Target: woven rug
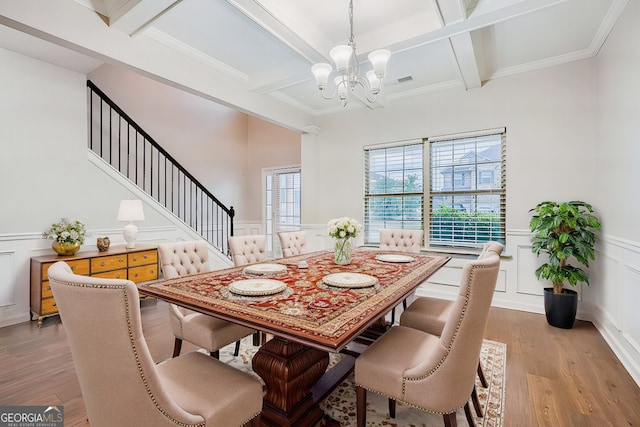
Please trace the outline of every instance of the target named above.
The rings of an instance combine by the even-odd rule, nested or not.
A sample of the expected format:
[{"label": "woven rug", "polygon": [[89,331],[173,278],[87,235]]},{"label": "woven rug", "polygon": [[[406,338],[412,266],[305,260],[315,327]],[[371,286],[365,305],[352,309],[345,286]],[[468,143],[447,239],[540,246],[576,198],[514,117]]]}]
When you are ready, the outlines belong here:
[{"label": "woven rug", "polygon": [[[504,409],[505,391],[506,345],[495,341],[484,340],[481,352],[481,361],[484,373],[489,386],[484,389],[476,377],[476,387],[483,414],[483,418],[475,418],[476,425],[484,427],[502,427],[502,414]],[[396,418],[392,419],[388,417],[388,406],[386,398],[370,391],[367,395],[367,427],[400,427],[439,426],[443,425],[442,415],[432,414],[397,403]],[[320,405],[325,413],[345,427],[356,425],[356,404],[354,380],[351,373]],[[220,360],[238,369],[248,372],[257,377],[251,368],[251,358],[258,348],[252,345],[251,337],[247,337],[242,342],[240,354],[237,358],[233,356],[234,345],[230,345],[220,350]],[[468,426],[463,408],[457,412],[457,421],[459,426]],[[330,354],[330,367],[339,361],[342,355]],[[470,403],[471,412],[475,416],[474,406]]]}]

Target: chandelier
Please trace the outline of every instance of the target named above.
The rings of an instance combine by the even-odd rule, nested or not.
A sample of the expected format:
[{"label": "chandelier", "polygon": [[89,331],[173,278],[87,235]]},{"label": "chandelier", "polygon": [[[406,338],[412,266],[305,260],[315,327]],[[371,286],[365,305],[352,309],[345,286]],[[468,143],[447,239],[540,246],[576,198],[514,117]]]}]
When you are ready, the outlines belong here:
[{"label": "chandelier", "polygon": [[359,75],[359,63],[357,58],[353,30],[353,0],[349,1],[349,9],[350,37],[348,44],[334,47],[330,52],[330,56],[335,63],[337,75],[334,80],[336,87],[336,92],[329,96],[325,93],[329,77],[333,69],[329,63],[319,63],[312,66],[311,70],[314,75],[318,88],[325,99],[331,99],[338,95],[343,106],[347,106],[347,95],[349,91],[353,91],[357,86],[361,86],[368,102],[374,103],[381,88],[382,81],[386,73],[387,62],[391,54],[390,50],[382,49],[373,51],[367,56],[373,67],[364,77]]}]

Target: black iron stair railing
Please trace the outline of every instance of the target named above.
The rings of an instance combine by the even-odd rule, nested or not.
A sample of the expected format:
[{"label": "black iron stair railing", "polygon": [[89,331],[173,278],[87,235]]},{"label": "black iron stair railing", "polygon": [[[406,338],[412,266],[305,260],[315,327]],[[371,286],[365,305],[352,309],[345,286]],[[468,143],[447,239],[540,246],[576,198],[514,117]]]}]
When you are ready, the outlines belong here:
[{"label": "black iron stair railing", "polygon": [[228,237],[233,235],[234,207],[227,208],[119,107],[91,81],[87,81],[89,96],[89,148],[125,176],[137,186],[175,215],[222,252],[228,256]]}]

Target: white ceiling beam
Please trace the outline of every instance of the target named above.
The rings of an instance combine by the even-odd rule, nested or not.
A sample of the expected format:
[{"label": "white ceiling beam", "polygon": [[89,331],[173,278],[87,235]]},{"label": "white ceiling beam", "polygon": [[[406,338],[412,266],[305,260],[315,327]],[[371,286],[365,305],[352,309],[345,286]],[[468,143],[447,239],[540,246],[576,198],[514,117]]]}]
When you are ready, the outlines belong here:
[{"label": "white ceiling beam", "polygon": [[481,87],[481,81],[478,62],[476,58],[475,52],[470,33],[467,32],[450,37],[450,43],[460,76],[467,90],[469,89]]},{"label": "white ceiling beam", "polygon": [[108,14],[109,26],[120,30],[132,36],[133,36],[150,25],[162,15],[182,1],[182,0],[103,0]]},{"label": "white ceiling beam", "polygon": [[298,34],[302,33],[301,29],[295,27],[295,21],[283,22],[282,17],[276,18],[278,14],[274,13],[272,9],[277,7],[277,1],[272,5],[265,1],[258,2],[254,0],[227,0],[227,2],[273,36],[282,43],[307,60],[311,64],[326,61],[325,56],[320,49],[313,47],[320,45],[322,46],[331,44],[328,40],[324,39],[319,35],[316,36],[321,39],[316,42],[308,42]]},{"label": "white ceiling beam", "polygon": [[466,20],[453,23],[442,28],[408,39],[393,44],[387,47],[393,52],[397,52],[449,38],[462,33],[469,32],[487,27],[505,21],[514,17],[527,14],[538,10],[565,2],[566,0],[528,0],[510,4],[500,9],[494,9],[481,14],[471,13]]},{"label": "white ceiling beam", "polygon": [[[470,32],[465,32],[456,34],[449,38],[452,55],[459,75],[466,89],[476,88],[481,86],[481,80],[474,48]],[[466,7],[460,0],[454,1],[435,0],[443,22],[445,26],[464,22],[466,18]]]}]

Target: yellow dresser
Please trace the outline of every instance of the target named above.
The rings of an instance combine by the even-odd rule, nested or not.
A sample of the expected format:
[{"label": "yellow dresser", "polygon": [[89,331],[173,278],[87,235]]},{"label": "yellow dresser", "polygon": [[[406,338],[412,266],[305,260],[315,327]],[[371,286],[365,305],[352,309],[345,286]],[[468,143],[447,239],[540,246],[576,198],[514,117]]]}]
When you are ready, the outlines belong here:
[{"label": "yellow dresser", "polygon": [[63,261],[67,263],[75,274],[106,278],[127,279],[137,283],[158,279],[158,257],[157,248],[149,246],[138,246],[133,249],[126,249],[124,245],[110,247],[106,252],[92,251],[80,252],[72,256],[66,256],[50,255],[31,258],[31,319],[34,315],[38,317],[38,326],[40,327],[44,317],[54,315],[58,312],[49,283],[47,274],[49,266],[58,261]]}]

